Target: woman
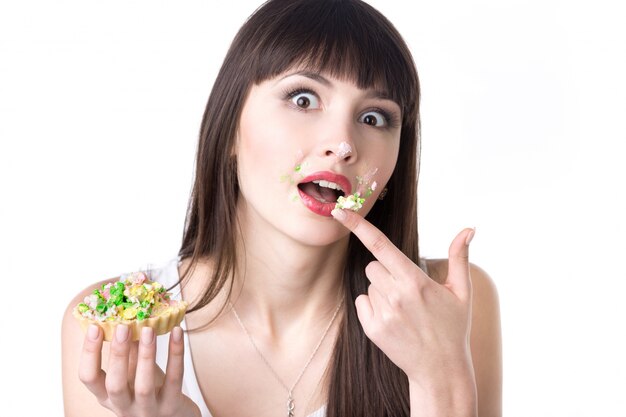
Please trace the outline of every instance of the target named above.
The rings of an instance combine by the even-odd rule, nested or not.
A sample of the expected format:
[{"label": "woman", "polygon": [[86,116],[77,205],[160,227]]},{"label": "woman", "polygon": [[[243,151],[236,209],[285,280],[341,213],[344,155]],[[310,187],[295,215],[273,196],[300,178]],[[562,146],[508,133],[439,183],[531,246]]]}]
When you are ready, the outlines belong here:
[{"label": "woman", "polygon": [[[501,415],[501,368],[497,294],[490,280],[481,270],[468,264],[468,248],[475,231],[465,228],[451,243],[449,260],[420,262],[417,240],[416,188],[419,127],[419,84],[414,64],[405,43],[390,23],[373,8],[357,0],[270,0],[253,14],[235,37],[210,95],[201,128],[195,182],[178,259],[154,273],[167,284],[179,284],[180,296],[193,305],[182,325],[189,331],[174,328],[168,342],[145,328],[138,343],[128,342],[128,329],[119,325],[113,342],[103,345],[102,334],[95,325],[84,336],[71,316],[71,309],[88,293],[91,286],[71,301],[63,326],[64,390],[67,415],[170,416],[476,416]],[[360,211],[334,210],[337,197],[366,198]]]}]

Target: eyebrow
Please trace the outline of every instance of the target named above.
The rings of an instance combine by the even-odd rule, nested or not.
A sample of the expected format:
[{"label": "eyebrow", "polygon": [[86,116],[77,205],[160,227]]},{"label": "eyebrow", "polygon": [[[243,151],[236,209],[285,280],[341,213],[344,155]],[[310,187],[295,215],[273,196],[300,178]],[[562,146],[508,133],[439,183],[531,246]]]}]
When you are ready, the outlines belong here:
[{"label": "eyebrow", "polygon": [[300,75],[318,82],[328,87],[332,86],[332,82],[323,76],[315,72],[310,71],[306,70],[302,70],[294,73],[289,74],[282,78],[283,79],[291,76]]},{"label": "eyebrow", "polygon": [[[332,82],[325,77],[315,72],[308,70],[303,70],[292,73],[286,75],[279,80],[280,81],[286,78],[297,75],[303,76],[310,79],[318,82],[323,85],[327,87],[332,87]],[[366,96],[367,98],[371,98],[391,101],[398,105],[400,104],[393,100],[388,92],[383,90],[378,90],[368,89]]]}]

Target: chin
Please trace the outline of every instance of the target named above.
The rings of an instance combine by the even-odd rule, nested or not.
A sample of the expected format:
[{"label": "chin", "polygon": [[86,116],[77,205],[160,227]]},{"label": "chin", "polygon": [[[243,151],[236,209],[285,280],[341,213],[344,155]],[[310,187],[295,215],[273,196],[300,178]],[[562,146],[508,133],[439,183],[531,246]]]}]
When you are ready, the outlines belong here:
[{"label": "chin", "polygon": [[298,220],[285,228],[286,225],[279,226],[283,232],[299,243],[308,246],[321,247],[335,244],[349,235],[349,231],[332,218],[325,218],[321,219],[314,219]]}]

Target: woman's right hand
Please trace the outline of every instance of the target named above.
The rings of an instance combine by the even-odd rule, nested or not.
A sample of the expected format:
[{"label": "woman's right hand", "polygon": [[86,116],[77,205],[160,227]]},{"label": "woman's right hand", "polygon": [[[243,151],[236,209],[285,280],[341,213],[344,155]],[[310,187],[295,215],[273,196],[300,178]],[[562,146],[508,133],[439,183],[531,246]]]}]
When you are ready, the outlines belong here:
[{"label": "woman's right hand", "polygon": [[165,374],[156,363],[156,339],[152,328],[143,327],[139,342],[130,342],[128,326],[117,325],[115,335],[110,344],[107,373],[102,368],[103,331],[96,325],[91,325],[85,335],[79,368],[79,377],[82,382],[95,396],[100,404],[121,417],[142,417],[146,416],[165,417],[183,416],[188,417],[200,417],[201,413],[197,405],[188,397],[182,393],[184,341],[181,327],[175,327],[170,334],[167,368]]}]

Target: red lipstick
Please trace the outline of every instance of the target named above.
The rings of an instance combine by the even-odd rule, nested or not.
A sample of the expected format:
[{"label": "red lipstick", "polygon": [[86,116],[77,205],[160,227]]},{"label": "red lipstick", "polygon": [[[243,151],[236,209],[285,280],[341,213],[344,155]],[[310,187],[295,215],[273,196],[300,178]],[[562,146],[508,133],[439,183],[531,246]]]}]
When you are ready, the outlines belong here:
[{"label": "red lipstick", "polygon": [[[322,216],[331,217],[331,212],[334,208],[336,203],[336,196],[331,202],[326,198],[322,198],[321,194],[333,195],[331,190],[337,187],[346,195],[351,194],[351,182],[344,176],[328,171],[321,171],[310,174],[299,182],[298,192],[303,203],[308,209],[317,214]],[[324,182],[332,183],[327,186],[331,188],[326,189],[324,193],[310,192],[315,185],[302,187],[303,184],[313,183],[315,181],[319,188],[319,183],[324,184]],[[309,190],[308,194],[305,190]]]}]

